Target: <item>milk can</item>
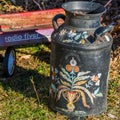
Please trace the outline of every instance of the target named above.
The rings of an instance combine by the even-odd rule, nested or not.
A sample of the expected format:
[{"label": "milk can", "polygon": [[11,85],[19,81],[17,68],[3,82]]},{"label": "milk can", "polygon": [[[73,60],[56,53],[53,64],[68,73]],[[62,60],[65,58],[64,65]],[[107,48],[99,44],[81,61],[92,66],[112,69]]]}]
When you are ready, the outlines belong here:
[{"label": "milk can", "polygon": [[[65,15],[61,14],[56,15],[53,19],[53,23],[54,31],[51,36],[52,41],[51,42],[52,46],[51,49],[51,57],[50,64],[51,62],[50,73],[50,79],[51,81],[49,93],[49,104],[52,109],[61,113],[72,117],[77,116],[85,116],[97,114],[104,112],[106,108],[107,104],[107,100],[108,78],[110,58],[110,54],[112,42],[112,38],[109,32],[113,29],[113,24],[108,25],[110,26],[103,27],[100,20],[105,10],[104,6],[99,3],[82,1],[70,1],[72,2],[67,2],[62,5],[62,7],[65,11]],[[59,19],[63,19],[64,23],[61,25],[57,24]]]}]

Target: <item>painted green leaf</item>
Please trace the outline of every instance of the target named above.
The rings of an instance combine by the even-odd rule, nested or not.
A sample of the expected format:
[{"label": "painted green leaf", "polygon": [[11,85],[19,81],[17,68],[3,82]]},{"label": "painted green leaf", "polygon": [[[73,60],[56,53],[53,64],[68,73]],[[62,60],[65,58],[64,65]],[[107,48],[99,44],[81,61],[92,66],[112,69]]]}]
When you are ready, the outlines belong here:
[{"label": "painted green leaf", "polygon": [[74,38],[74,40],[76,40],[80,39],[81,35],[80,33],[78,36],[77,34]]},{"label": "painted green leaf", "polygon": [[103,94],[101,93],[99,93],[94,96],[98,97],[103,97]]}]

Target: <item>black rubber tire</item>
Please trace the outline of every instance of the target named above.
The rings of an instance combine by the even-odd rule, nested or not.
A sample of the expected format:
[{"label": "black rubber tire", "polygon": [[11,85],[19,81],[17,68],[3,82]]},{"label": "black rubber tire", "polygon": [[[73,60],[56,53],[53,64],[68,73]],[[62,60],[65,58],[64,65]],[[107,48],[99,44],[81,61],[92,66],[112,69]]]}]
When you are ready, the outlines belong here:
[{"label": "black rubber tire", "polygon": [[14,48],[12,47],[8,47],[5,53],[5,56],[3,62],[3,76],[5,77],[9,77],[13,75],[15,70],[16,64],[16,52]]},{"label": "black rubber tire", "polygon": [[0,63],[3,63],[4,58],[0,53]]}]

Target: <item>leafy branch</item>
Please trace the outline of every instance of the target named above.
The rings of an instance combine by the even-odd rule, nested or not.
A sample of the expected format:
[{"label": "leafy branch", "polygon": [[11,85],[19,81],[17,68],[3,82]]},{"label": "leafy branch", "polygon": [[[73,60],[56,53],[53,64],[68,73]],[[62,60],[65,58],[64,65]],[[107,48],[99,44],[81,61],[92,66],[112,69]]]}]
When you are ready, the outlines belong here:
[{"label": "leafy branch", "polygon": [[24,11],[22,7],[21,6],[17,6],[13,5],[12,0],[11,1],[9,0],[0,0],[0,4],[1,2],[0,7],[0,13],[9,13],[20,12]]}]

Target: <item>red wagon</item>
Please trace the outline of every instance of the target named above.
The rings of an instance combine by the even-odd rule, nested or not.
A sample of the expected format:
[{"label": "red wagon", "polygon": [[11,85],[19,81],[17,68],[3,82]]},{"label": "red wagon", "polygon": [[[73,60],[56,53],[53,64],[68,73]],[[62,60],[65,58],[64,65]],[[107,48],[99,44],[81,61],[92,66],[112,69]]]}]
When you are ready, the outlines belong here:
[{"label": "red wagon", "polygon": [[[3,65],[3,74],[6,76],[12,76],[14,72],[16,64],[16,55],[14,47],[24,46],[27,45],[38,44],[44,42],[50,42],[50,37],[53,30],[52,25],[52,19],[57,13],[61,13],[64,14],[64,11],[61,9],[50,9],[52,10],[47,10],[30,12],[26,12],[10,14],[1,14],[0,17],[0,48],[1,50],[4,49],[6,50],[5,55],[5,57],[1,60]],[[63,22],[60,19],[59,23]]]}]

